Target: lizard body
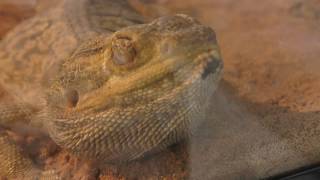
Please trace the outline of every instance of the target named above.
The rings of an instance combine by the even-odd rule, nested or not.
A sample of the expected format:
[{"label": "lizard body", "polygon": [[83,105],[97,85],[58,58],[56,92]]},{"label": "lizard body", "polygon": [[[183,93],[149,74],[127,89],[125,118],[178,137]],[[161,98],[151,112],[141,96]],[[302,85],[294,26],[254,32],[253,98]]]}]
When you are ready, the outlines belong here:
[{"label": "lizard body", "polygon": [[[145,20],[127,1],[95,0],[70,0],[63,2],[51,10],[24,22],[4,38],[0,45],[0,123],[7,125],[18,123],[41,124],[49,133],[50,137],[60,146],[77,155],[108,162],[124,162],[139,158],[148,153],[158,151],[186,137],[205,116],[204,110],[208,103],[208,97],[214,93],[222,73],[222,62],[213,29],[202,25],[194,19],[186,15],[165,16],[144,24]],[[31,169],[39,171],[19,150],[12,151],[0,151],[0,158],[11,152],[16,152],[12,158],[0,160],[0,172],[9,176],[17,176],[18,172],[24,174]],[[1,148],[9,147],[16,150],[16,147],[6,139],[0,142]],[[13,167],[18,167],[17,171],[11,172],[8,167],[2,165],[1,161]]]}]

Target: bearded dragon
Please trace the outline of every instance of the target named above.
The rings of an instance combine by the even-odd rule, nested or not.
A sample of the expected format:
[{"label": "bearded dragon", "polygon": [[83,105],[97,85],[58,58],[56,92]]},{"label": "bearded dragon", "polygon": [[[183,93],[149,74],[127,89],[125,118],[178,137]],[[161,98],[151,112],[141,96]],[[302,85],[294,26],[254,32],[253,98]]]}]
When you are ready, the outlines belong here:
[{"label": "bearded dragon", "polygon": [[[0,43],[0,124],[5,127],[22,123],[44,129],[58,146],[74,154],[108,163],[127,162],[158,151],[187,137],[190,133],[205,117],[205,108],[209,103],[209,98],[215,91],[222,73],[223,66],[214,31],[191,17],[181,14],[165,16],[149,21],[125,0],[70,0],[62,2],[47,12],[42,13],[24,22],[8,34]],[[2,133],[0,137],[0,174],[9,177],[22,177],[34,172],[30,178],[45,177],[41,171],[6,134]]]}]

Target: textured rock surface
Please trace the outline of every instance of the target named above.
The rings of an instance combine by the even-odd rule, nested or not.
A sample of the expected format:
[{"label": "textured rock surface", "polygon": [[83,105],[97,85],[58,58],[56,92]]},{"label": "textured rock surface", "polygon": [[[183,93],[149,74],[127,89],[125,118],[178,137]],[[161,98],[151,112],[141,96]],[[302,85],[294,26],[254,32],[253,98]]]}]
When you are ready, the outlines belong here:
[{"label": "textured rock surface", "polygon": [[[97,177],[104,179],[147,179],[159,177],[170,179],[178,179],[190,177],[194,179],[253,179],[269,176],[285,171],[312,164],[320,161],[318,156],[320,149],[318,141],[320,134],[319,124],[320,116],[320,58],[320,24],[319,17],[320,11],[319,0],[307,1],[300,0],[290,1],[283,0],[275,1],[270,0],[257,3],[255,0],[204,0],[200,1],[192,0],[177,0],[169,1],[157,0],[159,5],[170,8],[172,12],[182,12],[194,15],[204,23],[212,26],[216,30],[218,39],[225,62],[225,70],[224,81],[216,96],[212,99],[214,104],[206,122],[189,142],[171,148],[161,153],[138,162],[134,162],[120,167],[108,166],[99,171],[94,167],[94,163],[84,162],[55,147],[49,140],[47,144],[36,144],[37,134],[27,138],[20,138],[22,146],[39,148],[32,155],[35,160],[45,158],[46,167],[58,169],[60,173],[71,173],[70,178],[79,179],[93,179]],[[7,17],[27,17],[37,9],[24,6],[27,10],[20,11],[19,6],[12,15],[8,13]],[[13,26],[16,22],[9,24],[9,21],[0,21],[1,30],[5,31],[3,25]]]}]

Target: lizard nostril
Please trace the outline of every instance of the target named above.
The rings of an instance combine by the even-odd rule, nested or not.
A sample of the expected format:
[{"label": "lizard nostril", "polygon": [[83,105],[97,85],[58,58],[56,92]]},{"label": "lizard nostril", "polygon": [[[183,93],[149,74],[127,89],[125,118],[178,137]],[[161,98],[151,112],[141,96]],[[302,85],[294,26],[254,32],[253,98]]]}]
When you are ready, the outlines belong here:
[{"label": "lizard nostril", "polygon": [[71,108],[76,107],[77,104],[79,100],[79,95],[78,91],[74,90],[68,90],[65,92],[65,96],[67,101],[67,106]]}]

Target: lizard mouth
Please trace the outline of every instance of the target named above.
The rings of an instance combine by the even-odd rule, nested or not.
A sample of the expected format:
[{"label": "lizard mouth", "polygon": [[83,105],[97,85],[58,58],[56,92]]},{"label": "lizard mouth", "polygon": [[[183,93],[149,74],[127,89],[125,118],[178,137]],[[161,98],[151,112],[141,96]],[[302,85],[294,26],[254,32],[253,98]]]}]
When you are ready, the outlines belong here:
[{"label": "lizard mouth", "polygon": [[214,50],[208,50],[210,51],[201,53],[195,58],[194,63],[198,64],[193,71],[195,77],[196,77],[199,79],[205,80],[210,76],[220,76],[223,68],[223,61],[222,61],[218,51]]},{"label": "lizard mouth", "polygon": [[223,67],[223,65],[222,61],[213,55],[210,55],[209,53],[208,57],[203,58],[206,59],[208,59],[207,63],[201,75],[202,80],[203,79],[205,79],[212,74],[219,74]]},{"label": "lizard mouth", "polygon": [[208,50],[202,50],[194,55],[193,58],[187,58],[187,60],[181,60],[186,64],[181,65],[175,74],[177,80],[181,82],[181,86],[187,86],[197,81],[199,81],[203,82],[207,80],[211,77],[220,77],[222,73],[223,66],[223,62],[219,51],[217,47],[214,46]]}]

